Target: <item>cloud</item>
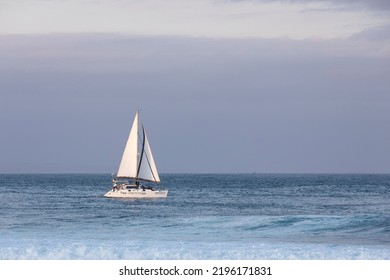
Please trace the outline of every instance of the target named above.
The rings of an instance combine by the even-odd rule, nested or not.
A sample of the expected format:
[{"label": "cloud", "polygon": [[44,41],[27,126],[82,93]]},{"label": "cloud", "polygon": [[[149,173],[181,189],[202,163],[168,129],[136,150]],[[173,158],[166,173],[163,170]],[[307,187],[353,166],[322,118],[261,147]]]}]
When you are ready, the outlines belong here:
[{"label": "cloud", "polygon": [[98,1],[76,0],[60,1],[22,0],[17,1],[4,0],[0,12],[0,34],[75,33],[101,32],[140,35],[186,36],[216,38],[245,38],[249,37],[276,38],[284,37],[298,39],[313,37],[322,38],[335,38],[346,37],[359,32],[367,28],[389,24],[390,20],[388,15],[356,8],[348,8],[340,9],[340,5],[333,1],[231,1],[191,0],[187,1],[171,0],[163,1],[151,0],[137,1],[133,0],[111,1]]},{"label": "cloud", "polygon": [[[341,8],[343,7],[356,8],[361,8],[363,7],[372,9],[377,10],[390,10],[390,2],[387,0],[356,0],[352,1],[348,0],[256,0],[259,2],[274,2],[279,1],[277,2],[294,3],[305,3],[314,2],[312,3],[319,2],[326,2]],[[250,0],[230,0],[233,1],[252,1]]]},{"label": "cloud", "polygon": [[390,114],[389,48],[385,53],[383,47],[388,41],[381,35],[375,40],[367,39],[367,34],[341,39],[317,39],[293,40],[286,38],[267,39],[261,38],[192,38],[180,36],[133,36],[108,34],[93,34],[9,35],[0,37],[0,126],[7,136],[0,147],[0,165],[4,172],[109,172],[116,169],[135,109],[140,109],[151,139],[156,157],[162,172],[343,172],[384,172],[390,168],[390,134],[387,128]]},{"label": "cloud", "polygon": [[386,0],[358,0],[354,1],[342,0],[325,0],[333,3],[352,7],[365,7],[370,8],[376,10],[390,10],[390,2]]},{"label": "cloud", "polygon": [[356,34],[352,35],[351,38],[358,39],[370,40],[375,41],[381,41],[384,43],[389,43],[390,41],[390,25],[384,25],[386,26],[381,26],[368,29],[365,30]]},{"label": "cloud", "polygon": [[374,57],[386,59],[390,57],[389,28],[382,27],[367,30],[345,39],[314,39],[294,40],[286,38],[196,38],[177,36],[137,36],[103,33],[20,35],[6,35],[0,36],[0,56],[1,60],[0,71],[18,70],[33,71],[40,69],[54,71],[87,71],[105,73],[105,72],[138,71],[156,71],[161,67],[168,67],[177,70],[187,64],[191,65],[201,61],[213,60],[218,57],[230,57],[237,60],[266,59],[291,59],[295,57],[309,58],[322,57],[349,57],[353,58]]},{"label": "cloud", "polygon": [[206,65],[208,61],[219,64],[227,60],[234,60],[240,63],[254,61],[277,61],[301,59],[305,60],[326,57],[331,59],[348,57],[360,59],[365,58],[375,58],[390,59],[390,44],[387,29],[380,29],[365,32],[346,39],[333,39],[327,40],[319,39],[293,40],[285,38],[268,39],[254,38],[224,39],[192,38],[176,36],[133,36],[113,34],[64,34],[42,35],[6,35],[0,36],[0,58],[2,62],[0,66],[0,73],[21,71],[26,72],[45,71],[56,72],[129,73],[169,73],[180,72],[191,64],[194,70],[201,68],[202,63]]}]

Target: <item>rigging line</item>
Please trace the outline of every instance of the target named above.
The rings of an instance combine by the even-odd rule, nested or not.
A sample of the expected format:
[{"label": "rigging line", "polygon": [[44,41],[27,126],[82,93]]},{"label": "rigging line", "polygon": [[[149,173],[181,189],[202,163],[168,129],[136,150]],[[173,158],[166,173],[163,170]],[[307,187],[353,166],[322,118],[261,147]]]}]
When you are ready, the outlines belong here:
[{"label": "rigging line", "polygon": [[[138,148],[139,148],[137,144],[137,157],[138,170],[139,172],[139,167],[141,163],[142,156],[140,156],[140,154],[138,152],[139,149]],[[143,143],[142,138],[141,140],[141,135],[138,133],[137,133],[139,141],[142,143]],[[138,174],[137,172],[137,176],[138,178]],[[143,152],[143,149],[142,150]]]},{"label": "rigging line", "polygon": [[145,133],[143,125],[142,124],[143,137],[142,148],[140,156],[140,159],[137,172],[137,176],[136,177],[138,178],[142,162],[144,152],[145,142]]}]

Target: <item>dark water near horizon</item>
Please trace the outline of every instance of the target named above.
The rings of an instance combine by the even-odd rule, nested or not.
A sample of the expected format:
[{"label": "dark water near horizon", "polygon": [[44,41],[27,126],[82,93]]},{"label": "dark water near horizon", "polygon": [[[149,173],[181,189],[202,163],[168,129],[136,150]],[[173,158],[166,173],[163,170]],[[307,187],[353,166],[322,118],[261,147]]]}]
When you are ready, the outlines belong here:
[{"label": "dark water near horizon", "polygon": [[1,174],[0,182],[0,259],[390,259],[390,174],[180,174],[161,174],[162,186],[169,189],[168,197],[164,199],[140,200],[110,199],[102,197],[111,187],[111,175],[105,174]]}]

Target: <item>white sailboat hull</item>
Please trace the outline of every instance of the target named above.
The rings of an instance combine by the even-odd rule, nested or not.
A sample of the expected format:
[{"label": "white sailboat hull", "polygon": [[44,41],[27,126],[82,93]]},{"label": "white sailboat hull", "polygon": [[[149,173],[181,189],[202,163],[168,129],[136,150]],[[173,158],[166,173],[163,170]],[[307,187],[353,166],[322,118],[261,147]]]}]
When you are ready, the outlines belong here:
[{"label": "white sailboat hull", "polygon": [[109,191],[103,196],[111,198],[162,198],[167,197],[168,191],[169,190],[156,190],[144,189],[146,190],[140,189],[125,189],[113,190],[113,189]]}]

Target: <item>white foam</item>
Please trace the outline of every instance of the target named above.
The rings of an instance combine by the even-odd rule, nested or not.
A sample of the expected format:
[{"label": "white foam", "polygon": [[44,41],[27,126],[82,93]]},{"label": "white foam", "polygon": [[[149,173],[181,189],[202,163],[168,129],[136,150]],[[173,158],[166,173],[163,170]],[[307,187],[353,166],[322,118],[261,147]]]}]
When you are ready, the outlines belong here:
[{"label": "white foam", "polygon": [[169,259],[171,260],[180,259],[184,260],[189,259],[276,259],[281,260],[292,259],[305,260],[309,259],[320,260],[329,259],[333,260],[342,259],[358,260],[359,259],[369,260],[390,259],[390,247],[384,246],[341,245],[319,244],[265,243],[259,243],[193,242],[153,241],[149,240],[143,241],[135,241],[121,242],[117,241],[101,244],[95,242],[79,243],[81,242],[51,243],[29,245],[25,244],[21,246],[15,245],[6,247],[0,246],[0,259],[94,259],[102,259],[106,260],[113,259]]}]

